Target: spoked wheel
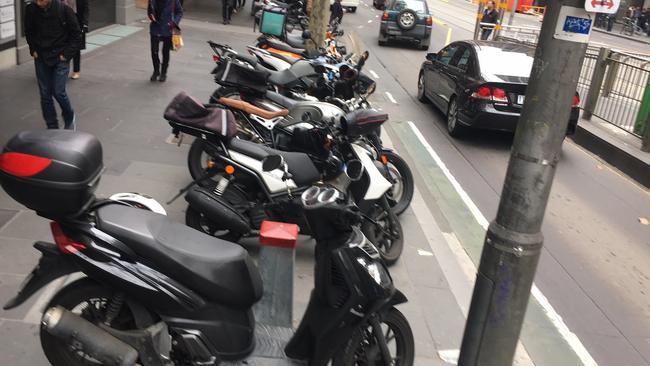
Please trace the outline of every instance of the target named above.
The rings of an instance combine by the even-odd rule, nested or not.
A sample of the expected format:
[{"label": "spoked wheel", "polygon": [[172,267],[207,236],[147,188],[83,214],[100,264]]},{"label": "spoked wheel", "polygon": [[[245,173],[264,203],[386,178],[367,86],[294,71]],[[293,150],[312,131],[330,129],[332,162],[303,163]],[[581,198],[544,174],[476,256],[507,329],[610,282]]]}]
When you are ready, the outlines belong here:
[{"label": "spoked wheel", "polygon": [[429,101],[427,97],[426,98],[425,87],[425,79],[424,72],[421,72],[418,79],[417,90],[417,98],[420,102],[425,103],[429,103]]},{"label": "spoked wheel", "polygon": [[[85,277],[68,285],[55,295],[48,305],[47,309],[56,306],[60,306],[95,324],[105,324],[109,311],[109,307],[115,307],[117,296],[108,289]],[[62,340],[52,335],[41,326],[40,335],[41,345],[48,360],[54,366],[77,366],[102,365],[99,361],[85,354],[80,346],[75,344],[67,344]],[[117,314],[111,314],[110,327],[119,330],[133,330],[137,329],[133,315],[125,301]]]},{"label": "spoked wheel", "polygon": [[362,226],[362,230],[365,235],[379,250],[380,254],[386,265],[393,265],[399,258],[403,250],[403,237],[402,226],[394,212],[390,209],[387,210],[377,204],[370,212],[367,217]]},{"label": "spoked wheel", "polygon": [[447,116],[447,128],[449,135],[456,138],[462,136],[466,130],[465,126],[461,125],[458,120],[458,105],[455,98],[452,98],[449,104]]},{"label": "spoked wheel", "polygon": [[388,173],[390,174],[392,185],[391,189],[387,192],[388,200],[392,210],[397,215],[402,214],[409,206],[414,193],[414,183],[412,173],[407,163],[398,155],[391,151],[383,151],[382,155],[386,157],[388,162],[387,165]]},{"label": "spoked wheel", "polygon": [[336,355],[333,361],[333,366],[376,366],[388,364],[394,366],[411,366],[414,362],[414,340],[411,328],[403,314],[393,307],[383,318],[379,320],[379,326],[387,347],[390,359],[386,363],[381,350],[378,338],[372,326],[368,324],[358,328],[353,334],[346,346],[343,352]]}]

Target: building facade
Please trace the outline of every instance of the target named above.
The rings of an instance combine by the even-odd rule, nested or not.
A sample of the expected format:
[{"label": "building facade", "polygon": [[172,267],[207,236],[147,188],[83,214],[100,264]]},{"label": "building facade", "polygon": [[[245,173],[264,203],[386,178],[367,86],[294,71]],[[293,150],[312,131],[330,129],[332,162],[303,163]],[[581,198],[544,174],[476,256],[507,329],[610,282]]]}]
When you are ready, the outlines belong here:
[{"label": "building facade", "polygon": [[[0,0],[0,69],[6,68],[31,60],[27,43],[25,39],[23,22],[24,18],[24,11],[26,6],[32,0]],[[113,24],[128,24],[135,20],[136,15],[135,0],[89,0],[90,13],[89,22],[89,27],[90,31],[104,27]]]}]

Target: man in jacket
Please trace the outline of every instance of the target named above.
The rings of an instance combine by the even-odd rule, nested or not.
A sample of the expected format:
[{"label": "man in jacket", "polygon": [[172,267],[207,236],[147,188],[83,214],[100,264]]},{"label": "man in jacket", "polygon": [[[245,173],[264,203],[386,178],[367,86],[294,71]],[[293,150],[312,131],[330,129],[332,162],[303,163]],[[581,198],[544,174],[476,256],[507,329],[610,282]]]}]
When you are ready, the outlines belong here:
[{"label": "man in jacket", "polygon": [[[183,15],[183,9],[180,0],[148,0],[148,16],[151,22],[150,27],[151,52],[154,71],[149,81],[157,81],[165,82],[170,58],[170,51],[172,47],[172,31],[179,25]],[[159,56],[160,43],[162,43],[162,66]]]},{"label": "man in jacket", "polygon": [[53,129],[59,128],[57,116],[53,98],[57,100],[62,110],[62,114],[65,129],[75,129],[75,115],[65,88],[69,73],[69,62],[79,49],[81,38],[81,31],[74,11],[59,0],[36,0],[26,6],[25,23],[25,33],[30,52],[35,62],[36,77],[38,81],[41,100],[42,113],[48,128]]},{"label": "man in jacket", "polygon": [[499,18],[499,14],[495,7],[495,2],[492,0],[487,2],[487,7],[484,11],[481,21],[481,23],[488,23],[493,25],[489,25],[481,26],[482,30],[481,39],[486,41],[490,36],[495,26],[498,22]]}]

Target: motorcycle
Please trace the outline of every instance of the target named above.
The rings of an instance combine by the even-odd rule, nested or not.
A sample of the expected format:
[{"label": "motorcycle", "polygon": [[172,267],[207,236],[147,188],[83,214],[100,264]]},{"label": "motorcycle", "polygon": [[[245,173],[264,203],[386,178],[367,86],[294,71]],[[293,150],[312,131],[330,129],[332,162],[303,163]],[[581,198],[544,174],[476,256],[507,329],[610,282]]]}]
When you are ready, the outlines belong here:
[{"label": "motorcycle", "polygon": [[[256,325],[251,307],[263,296],[262,280],[255,264],[241,246],[214,238],[172,221],[167,216],[105,200],[96,200],[93,193],[103,172],[101,145],[94,136],[80,132],[52,130],[20,133],[8,141],[0,160],[0,176],[3,188],[12,198],[50,220],[54,242],[37,242],[33,245],[41,254],[41,258],[16,295],[3,306],[5,310],[17,308],[44,286],[61,277],[81,271],[85,276],[60,288],[46,306],[41,325],[40,338],[45,355],[52,366],[78,366],[92,364],[131,366],[218,365],[223,361],[242,363],[255,362],[256,344],[279,344]],[[414,339],[408,322],[395,306],[408,300],[395,286],[387,269],[379,259],[377,250],[358,228],[361,214],[341,192],[329,187],[312,187],[302,194],[298,208],[303,211],[316,239],[315,286],[301,324],[283,349],[287,357],[314,365],[345,366],[362,362],[375,364],[409,366],[414,363]],[[270,159],[262,164],[275,171],[278,165]],[[265,325],[264,330],[281,328]]]},{"label": "motorcycle", "polygon": [[[213,164],[195,182],[181,190],[189,204],[186,214],[186,223],[192,227],[214,236],[236,241],[243,236],[254,234],[264,219],[271,219],[299,224],[303,233],[309,234],[309,228],[301,218],[294,215],[295,197],[313,184],[322,180],[330,182],[345,181],[344,176],[350,165],[362,165],[363,169],[359,177],[343,186],[343,191],[349,188],[365,216],[364,233],[381,248],[382,257],[389,265],[397,261],[403,249],[403,237],[400,223],[390,206],[388,198],[392,185],[377,167],[368,146],[363,143],[363,134],[378,127],[387,120],[387,116],[371,110],[361,110],[343,117],[342,127],[334,129],[330,126],[306,129],[295,129],[294,134],[309,148],[319,147],[321,151],[312,155],[306,153],[282,151],[235,137],[237,132],[235,119],[230,110],[217,107],[204,107],[182,92],[175,97],[165,111],[165,118],[172,128],[174,134],[184,133],[203,140],[203,148],[213,160]],[[289,172],[262,172],[262,160],[270,155],[282,155],[288,163]],[[217,184],[209,188],[191,186],[205,179],[213,179]],[[239,107],[253,113],[256,107],[237,100]],[[281,119],[287,111],[281,111],[265,117]]]}]

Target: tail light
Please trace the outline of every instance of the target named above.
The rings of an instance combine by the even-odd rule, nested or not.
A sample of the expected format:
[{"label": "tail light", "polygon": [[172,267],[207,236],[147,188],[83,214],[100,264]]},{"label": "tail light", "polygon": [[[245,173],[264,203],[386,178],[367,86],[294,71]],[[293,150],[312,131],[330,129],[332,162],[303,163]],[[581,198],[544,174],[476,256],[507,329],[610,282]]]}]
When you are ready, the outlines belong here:
[{"label": "tail light", "polygon": [[385,11],[382,16],[382,20],[387,21],[385,20],[389,20],[389,13],[386,11]]},{"label": "tail light", "polygon": [[572,103],[572,107],[579,107],[581,101],[579,96],[577,93],[573,96]]},{"label": "tail light", "polygon": [[432,26],[433,22],[433,18],[430,16],[429,15],[426,19],[426,25],[428,26]]},{"label": "tail light", "polygon": [[212,56],[214,62],[220,62],[221,57],[220,56],[215,54],[214,56],[213,54],[213,58]]},{"label": "tail light", "polygon": [[41,172],[51,165],[52,160],[42,157],[22,153],[12,152],[6,152],[1,154],[0,155],[0,170],[1,170],[8,174],[19,177],[31,177]]},{"label": "tail light", "polygon": [[51,222],[50,225],[54,240],[60,252],[67,254],[74,254],[78,252],[86,249],[86,245],[82,243],[78,243],[66,236],[61,227],[57,222]]},{"label": "tail light", "polygon": [[471,96],[472,98],[500,102],[508,102],[506,91],[500,88],[491,87],[485,86],[480,86]]}]

